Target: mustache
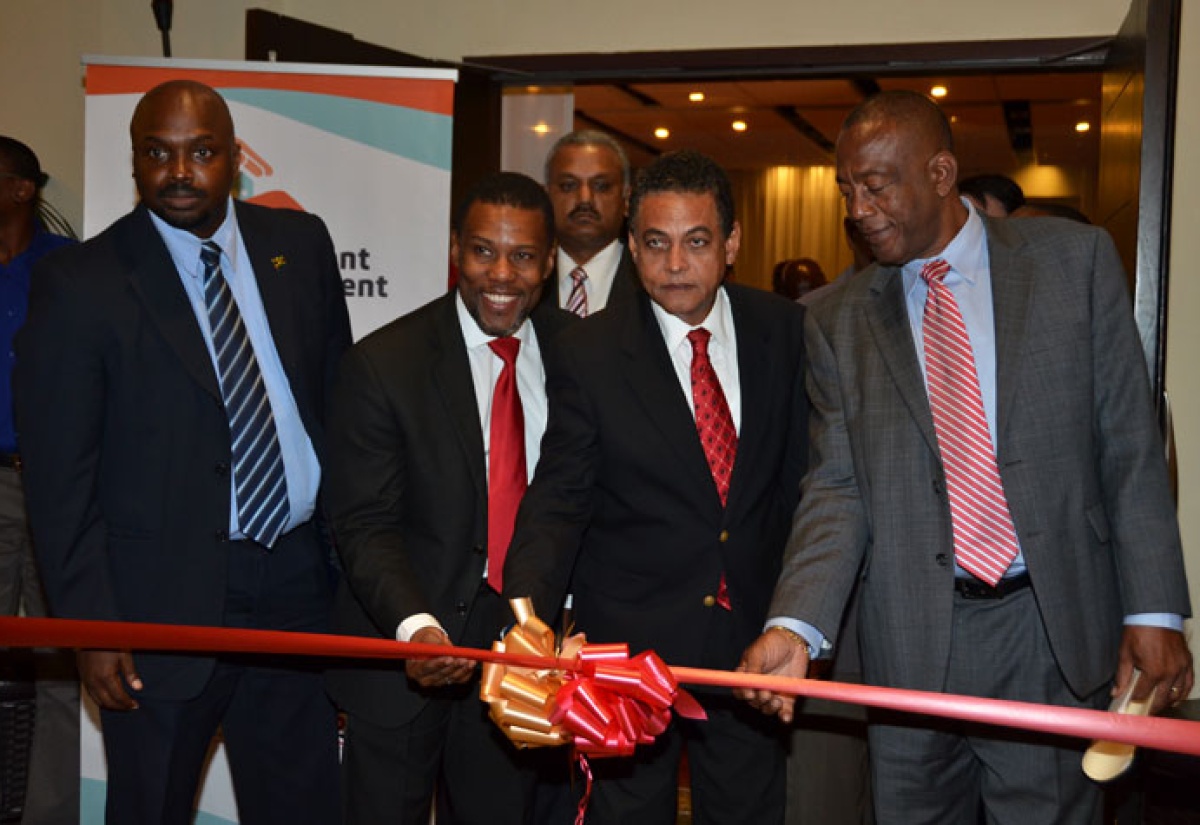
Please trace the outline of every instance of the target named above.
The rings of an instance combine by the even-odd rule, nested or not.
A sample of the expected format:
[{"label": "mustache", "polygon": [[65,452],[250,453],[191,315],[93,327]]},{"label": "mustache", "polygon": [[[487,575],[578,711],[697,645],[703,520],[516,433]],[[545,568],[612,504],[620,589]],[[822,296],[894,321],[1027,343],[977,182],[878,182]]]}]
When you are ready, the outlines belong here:
[{"label": "mustache", "polygon": [[205,194],[204,191],[188,185],[180,183],[170,184],[158,190],[158,196],[161,198],[185,196],[183,197],[201,197]]},{"label": "mustache", "polygon": [[600,215],[596,208],[590,204],[586,203],[582,203],[570,211],[568,217],[573,218],[577,216],[585,214],[598,219]]}]

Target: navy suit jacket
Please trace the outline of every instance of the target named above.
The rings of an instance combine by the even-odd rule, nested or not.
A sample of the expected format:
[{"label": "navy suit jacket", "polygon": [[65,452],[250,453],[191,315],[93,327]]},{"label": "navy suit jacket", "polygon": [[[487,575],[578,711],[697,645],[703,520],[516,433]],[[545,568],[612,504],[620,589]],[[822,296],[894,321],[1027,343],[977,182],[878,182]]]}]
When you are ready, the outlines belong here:
[{"label": "navy suit jacket", "polygon": [[[35,271],[27,323],[19,335],[15,387],[19,442],[25,465],[24,484],[36,551],[52,612],[60,617],[221,626],[225,611],[227,552],[230,502],[230,433],[216,372],[173,261],[145,208],[140,206],[93,239],[43,258]],[[332,243],[319,217],[236,202],[239,228],[251,259],[271,331],[306,430],[319,458],[324,455],[324,412],[337,363],[350,340],[348,316]],[[147,697],[183,699],[200,691],[212,667],[212,658],[138,655]],[[274,554],[297,554],[296,567],[326,578],[328,597],[307,607],[303,630],[325,627],[328,608],[329,552],[315,529],[301,527],[281,539]]]}]

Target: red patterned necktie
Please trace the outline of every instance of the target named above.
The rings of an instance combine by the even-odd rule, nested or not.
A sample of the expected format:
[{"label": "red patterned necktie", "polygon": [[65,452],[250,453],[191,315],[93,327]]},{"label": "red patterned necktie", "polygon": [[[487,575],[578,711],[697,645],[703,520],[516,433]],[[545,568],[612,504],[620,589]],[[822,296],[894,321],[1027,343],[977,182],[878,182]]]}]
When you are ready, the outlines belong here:
[{"label": "red patterned necktie", "polygon": [[581,317],[586,317],[588,313],[588,301],[585,283],[589,277],[582,266],[577,266],[570,274],[573,284],[565,309]]},{"label": "red patterned necktie", "polygon": [[952,521],[956,563],[974,576],[995,587],[1018,553],[1015,530],[1002,486],[984,409],[971,345],[959,306],[943,279],[951,267],[940,258],[926,262],[920,274],[929,286],[924,310],[923,331],[928,390],[937,439],[946,478]]},{"label": "red patterned necktie", "polygon": [[[738,438],[726,398],[708,354],[708,344],[712,334],[707,329],[699,328],[689,332],[687,337],[692,345],[691,380],[697,430],[708,465],[722,504],[726,506],[737,448]],[[722,572],[716,602],[727,611],[731,609],[726,578]]]},{"label": "red patterned necktie", "polygon": [[505,556],[512,537],[517,511],[527,483],[524,424],[524,417],[516,379],[516,361],[521,341],[514,337],[492,339],[488,346],[505,362],[493,391],[489,434],[488,485],[488,583],[497,593],[502,592],[502,579]]},{"label": "red patterned necktie", "polygon": [[726,399],[708,353],[708,344],[712,334],[707,329],[699,328],[688,333],[688,338],[692,346],[691,380],[695,412],[696,426],[706,458],[723,506],[727,501],[731,476],[737,449],[738,438]]}]

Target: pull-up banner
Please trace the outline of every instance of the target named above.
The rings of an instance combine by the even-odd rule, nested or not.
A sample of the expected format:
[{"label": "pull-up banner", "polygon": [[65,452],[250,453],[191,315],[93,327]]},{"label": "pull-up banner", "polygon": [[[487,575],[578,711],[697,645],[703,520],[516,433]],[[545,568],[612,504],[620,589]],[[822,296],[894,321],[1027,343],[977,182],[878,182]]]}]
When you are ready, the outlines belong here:
[{"label": "pull-up banner", "polygon": [[[261,205],[302,210],[319,215],[326,222],[335,245],[355,339],[444,293],[447,287],[454,71],[351,66],[86,57],[84,236],[96,235],[136,205],[137,195],[132,176],[129,124],[136,103],[147,90],[168,80],[191,79],[214,87],[229,104],[241,150],[241,169],[234,196]],[[84,706],[81,742],[81,825],[103,823],[106,773],[95,709]],[[222,747],[217,746],[199,799],[196,825],[223,825],[238,821]]]}]

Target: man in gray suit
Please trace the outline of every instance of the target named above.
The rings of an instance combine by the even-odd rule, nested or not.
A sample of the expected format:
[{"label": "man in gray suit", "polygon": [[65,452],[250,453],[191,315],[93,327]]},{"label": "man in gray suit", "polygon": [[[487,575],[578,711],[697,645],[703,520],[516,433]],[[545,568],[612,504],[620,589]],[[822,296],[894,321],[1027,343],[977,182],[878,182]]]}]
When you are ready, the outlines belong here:
[{"label": "man in gray suit", "polygon": [[[860,634],[865,681],[871,684],[1091,708],[1102,707],[1141,671],[1134,698],[1152,695],[1156,713],[1188,696],[1193,684],[1191,656],[1181,631],[1189,606],[1178,533],[1140,349],[1120,264],[1109,237],[1101,230],[1057,220],[995,221],[981,216],[958,197],[951,131],[939,108],[921,95],[888,91],[863,103],[847,118],[837,144],[838,181],[847,209],[879,261],[813,302],[806,320],[814,463],[806,479],[766,632],[745,652],[743,670],[805,676],[811,658],[833,650],[849,592],[860,581]],[[983,809],[989,822],[1093,822],[1098,817],[1099,793],[1080,773],[1078,745],[917,718],[892,718],[871,727],[870,746],[879,822],[974,822]],[[944,407],[944,327],[929,326],[951,306],[965,333],[957,338],[967,366],[954,374],[961,397]],[[980,454],[964,463],[952,425],[967,405],[977,409]],[[793,698],[754,690],[742,697],[790,722]],[[975,518],[978,507],[991,511],[994,523]]]}]

